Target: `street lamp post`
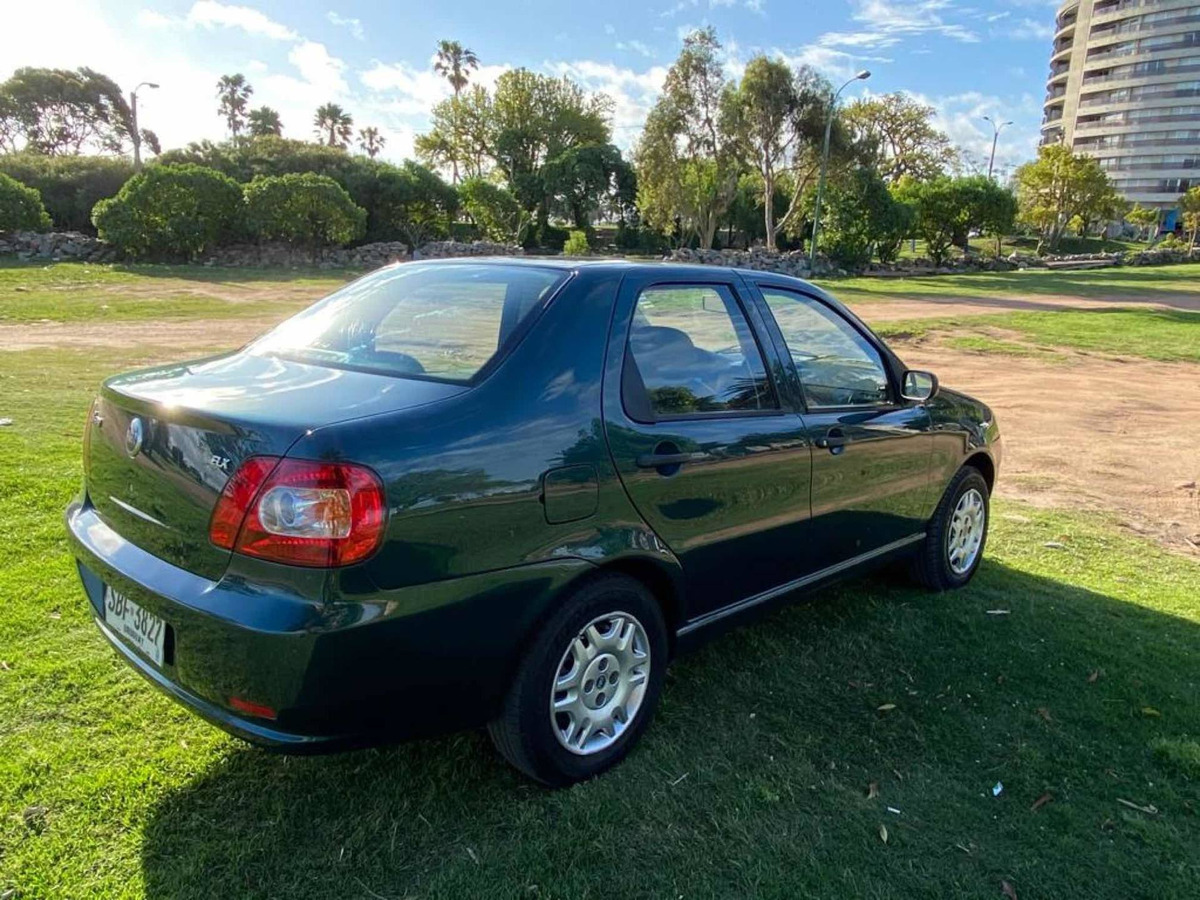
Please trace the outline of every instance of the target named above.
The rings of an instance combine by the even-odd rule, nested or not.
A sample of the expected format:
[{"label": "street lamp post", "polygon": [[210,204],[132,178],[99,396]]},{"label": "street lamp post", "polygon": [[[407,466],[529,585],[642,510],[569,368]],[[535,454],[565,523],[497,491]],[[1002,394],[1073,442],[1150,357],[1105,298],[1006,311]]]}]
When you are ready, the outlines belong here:
[{"label": "street lamp post", "polygon": [[130,96],[131,119],[132,131],[131,137],[133,145],[135,170],[140,170],[141,166],[140,148],[141,144],[141,136],[137,118],[137,92],[144,86],[155,90],[160,86],[156,83],[142,82],[133,89]]},{"label": "street lamp post", "polygon": [[994,132],[991,154],[989,161],[988,176],[989,180],[992,178],[995,156],[999,133],[1007,126],[1013,124],[1010,120],[1003,123],[997,124],[990,115],[986,115],[982,118],[987,121],[993,126]]},{"label": "street lamp post", "polygon": [[821,204],[825,183],[832,122],[837,106],[837,101],[842,91],[855,81],[868,79],[871,73],[867,70],[862,70],[842,85],[835,93],[830,105],[825,130],[818,185],[814,208],[810,253],[810,262],[809,271],[811,275],[815,269]]}]

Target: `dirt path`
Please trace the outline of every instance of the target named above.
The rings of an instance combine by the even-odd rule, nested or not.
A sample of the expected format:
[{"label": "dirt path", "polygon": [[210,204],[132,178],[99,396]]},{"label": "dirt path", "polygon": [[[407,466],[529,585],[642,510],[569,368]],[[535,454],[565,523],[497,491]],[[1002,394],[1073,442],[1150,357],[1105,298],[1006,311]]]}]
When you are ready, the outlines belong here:
[{"label": "dirt path", "polygon": [[1151,536],[1176,549],[1200,556],[1200,365],[1070,355],[1066,361],[1052,363],[996,355],[955,352],[930,343],[901,342],[895,346],[908,364],[935,370],[942,382],[985,400],[997,414],[1004,440],[1004,461],[997,494],[1047,507],[1064,507],[1115,512],[1127,527]]},{"label": "dirt path", "polygon": [[67,323],[45,322],[14,325],[0,325],[0,352],[42,349],[103,347],[108,348],[144,346],[175,350],[185,353],[198,348],[237,347],[266,331],[287,316],[285,311],[272,318],[233,318],[213,320],[139,321],[100,323]]}]

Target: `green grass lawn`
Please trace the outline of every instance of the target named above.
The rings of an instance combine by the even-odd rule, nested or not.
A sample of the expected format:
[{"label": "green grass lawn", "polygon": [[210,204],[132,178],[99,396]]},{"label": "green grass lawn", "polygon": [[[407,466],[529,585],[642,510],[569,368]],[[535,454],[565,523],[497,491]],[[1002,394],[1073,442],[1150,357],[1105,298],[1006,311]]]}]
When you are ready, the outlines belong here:
[{"label": "green grass lawn", "polygon": [[[1143,241],[1109,240],[1105,238],[1064,236],[1055,250],[1055,254],[1075,254],[1108,253],[1120,251],[1133,252],[1147,248],[1149,244]],[[1015,251],[1026,254],[1034,254],[1039,240],[1035,237],[1022,237],[1010,236],[1002,239],[1001,255],[1007,256]],[[900,249],[899,256],[906,259],[929,258],[924,240],[904,241]],[[972,238],[970,242],[972,251],[990,256],[995,254],[995,238],[990,236]],[[962,252],[953,246],[950,251],[952,256],[961,258]]]},{"label": "green grass lawn", "polygon": [[62,538],[61,511],[79,485],[79,438],[87,405],[101,377],[159,355],[145,347],[134,355],[114,350],[0,352],[0,414],[15,421],[0,431],[0,695],[0,898],[383,897],[1000,897],[1002,880],[1027,898],[1192,898],[1200,875],[1200,566],[1094,518],[998,505],[987,559],[967,590],[933,597],[885,577],[858,580],[771,614],[679,660],[670,673],[659,717],[629,761],[601,779],[556,793],[534,787],[503,765],[478,733],[335,756],[301,759],[266,754],[224,736],[158,694],[122,663],[96,632]]},{"label": "green grass lawn", "polygon": [[[954,332],[950,344],[959,348],[1016,355],[1029,355],[1048,348],[1067,348],[1123,356],[1132,356],[1163,361],[1200,362],[1200,312],[1140,308],[1136,309],[1086,310],[1065,309],[1053,312],[1017,312],[1004,314],[887,321],[876,323],[875,330],[883,336],[893,338],[912,337],[941,332]],[[978,332],[996,329],[1013,332],[1035,347]]]},{"label": "green grass lawn", "polygon": [[0,324],[43,321],[88,322],[271,316],[297,310],[341,286],[357,273],[304,270],[220,269],[201,266],[135,265],[97,265],[76,263],[28,264],[10,260],[0,262]]}]

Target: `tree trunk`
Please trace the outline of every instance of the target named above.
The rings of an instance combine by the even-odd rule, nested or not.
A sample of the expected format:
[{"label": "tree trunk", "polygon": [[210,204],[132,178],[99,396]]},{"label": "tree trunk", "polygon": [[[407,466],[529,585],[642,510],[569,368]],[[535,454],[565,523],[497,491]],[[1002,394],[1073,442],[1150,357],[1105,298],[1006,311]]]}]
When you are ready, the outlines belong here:
[{"label": "tree trunk", "polygon": [[774,218],[774,178],[773,169],[768,155],[764,169],[764,214],[766,237],[766,246],[768,250],[773,252],[777,250]]}]

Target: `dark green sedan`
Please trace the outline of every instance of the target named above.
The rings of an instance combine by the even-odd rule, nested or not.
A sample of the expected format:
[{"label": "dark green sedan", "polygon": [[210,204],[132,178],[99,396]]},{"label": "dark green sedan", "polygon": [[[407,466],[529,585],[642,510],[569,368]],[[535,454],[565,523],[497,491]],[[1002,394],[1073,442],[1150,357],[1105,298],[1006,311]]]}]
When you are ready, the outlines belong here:
[{"label": "dark green sedan", "polygon": [[932,374],[909,370],[865,325],[830,296],[806,282],[761,272],[606,261],[466,260],[396,265],[362,277],[233,354],[124,374],[106,381],[89,414],[84,440],[85,489],[66,511],[66,522],[82,582],[101,632],[142,675],[211,722],[249,741],[288,751],[325,749],[486,724],[500,752],[519,769],[554,786],[590,777],[621,760],[649,725],[671,656],[690,643],[778,600],[870,566],[907,557],[916,580],[937,591],[965,584],[980,564],[1001,448],[996,419],[983,403],[940,387]]}]

